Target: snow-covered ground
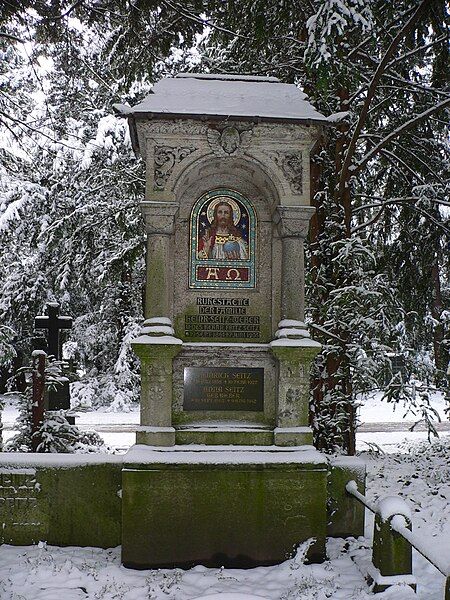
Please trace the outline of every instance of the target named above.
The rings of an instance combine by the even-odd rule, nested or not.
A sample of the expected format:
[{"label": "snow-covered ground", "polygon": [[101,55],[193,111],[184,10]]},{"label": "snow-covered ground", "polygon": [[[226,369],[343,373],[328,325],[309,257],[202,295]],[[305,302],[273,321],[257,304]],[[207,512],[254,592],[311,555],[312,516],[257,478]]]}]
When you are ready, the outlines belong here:
[{"label": "snow-covered ground", "polygon": [[[253,596],[274,600],[364,600],[375,597],[367,586],[363,575],[354,565],[368,560],[373,517],[367,514],[366,539],[330,540],[327,547],[329,560],[321,565],[303,565],[301,548],[295,557],[277,566],[246,570],[210,569],[199,566],[187,571],[177,570],[153,570],[135,571],[126,569],[120,565],[120,548],[105,550],[94,548],[57,548],[44,545],[24,547],[0,546],[0,600],[114,600],[183,600],[206,597],[211,600],[250,600]],[[367,496],[374,501],[381,497],[399,494],[409,503],[413,514],[413,529],[450,565],[450,439],[446,431],[433,444],[417,441],[426,439],[426,432],[392,432],[358,433],[358,447],[368,449],[367,442],[374,442],[382,450],[361,453],[368,467]],[[108,444],[123,451],[134,442],[133,425],[139,422],[138,408],[129,413],[113,413],[102,411],[79,413],[78,424],[89,429],[97,429]],[[418,596],[414,595],[411,589],[403,586],[392,588],[376,597],[382,600],[405,600],[416,598],[423,600],[444,600],[444,577],[422,557],[414,552],[414,573],[418,581]],[[403,420],[403,411],[382,402],[376,394],[365,403],[360,412],[361,422],[398,422]],[[10,402],[4,411],[5,439],[13,434],[13,424],[17,411]],[[445,420],[444,400],[436,395],[432,403]],[[406,417],[408,421],[414,422],[415,417]],[[126,431],[113,431],[117,427]]]}]

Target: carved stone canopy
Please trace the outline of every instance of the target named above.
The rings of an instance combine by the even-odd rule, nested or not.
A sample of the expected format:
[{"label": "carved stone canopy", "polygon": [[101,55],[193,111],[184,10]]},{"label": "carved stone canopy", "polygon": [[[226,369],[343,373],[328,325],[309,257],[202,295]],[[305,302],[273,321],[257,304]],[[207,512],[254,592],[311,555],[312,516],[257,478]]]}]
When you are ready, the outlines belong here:
[{"label": "carved stone canopy", "polygon": [[146,199],[157,202],[178,202],[184,186],[206,177],[217,158],[221,161],[217,174],[225,176],[214,185],[234,185],[224,182],[227,174],[234,176],[236,187],[244,176],[255,182],[268,179],[275,190],[271,207],[281,204],[293,206],[310,204],[310,153],[321,134],[321,127],[328,121],[308,101],[306,95],[294,85],[282,83],[275,77],[254,77],[238,75],[209,75],[181,73],[175,77],[163,79],[154,86],[151,93],[140,103],[133,107],[115,106],[116,111],[128,118],[134,149],[140,153],[146,162]]}]

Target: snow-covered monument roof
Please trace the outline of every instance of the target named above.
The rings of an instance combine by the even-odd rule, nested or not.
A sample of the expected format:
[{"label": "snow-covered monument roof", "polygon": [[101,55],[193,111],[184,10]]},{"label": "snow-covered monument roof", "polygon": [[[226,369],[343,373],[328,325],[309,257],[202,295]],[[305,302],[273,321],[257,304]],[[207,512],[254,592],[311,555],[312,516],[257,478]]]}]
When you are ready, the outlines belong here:
[{"label": "snow-covered monument roof", "polygon": [[137,119],[157,117],[168,118],[188,118],[199,119],[203,117],[214,118],[246,119],[266,121],[281,121],[311,123],[326,123],[326,117],[319,113],[307,100],[307,96],[294,85],[282,83],[278,78],[235,75],[181,73],[174,77],[162,79],[152,88],[151,92],[143,101],[131,108],[120,104],[113,105],[119,114]]}]

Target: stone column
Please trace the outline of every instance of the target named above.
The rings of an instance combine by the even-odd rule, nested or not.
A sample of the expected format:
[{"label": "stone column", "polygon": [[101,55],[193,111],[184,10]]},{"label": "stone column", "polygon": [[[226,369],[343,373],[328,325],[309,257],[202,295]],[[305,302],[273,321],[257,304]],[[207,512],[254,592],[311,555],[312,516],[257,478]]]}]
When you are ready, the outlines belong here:
[{"label": "stone column", "polygon": [[145,221],[147,237],[147,262],[146,283],[145,318],[158,317],[172,317],[173,275],[173,243],[174,221],[178,208],[178,204],[169,202],[161,202],[145,201],[140,204]]},{"label": "stone column", "polygon": [[298,205],[294,206],[278,206],[274,220],[278,226],[282,244],[281,318],[275,337],[270,346],[279,363],[277,418],[274,433],[274,444],[281,446],[293,446],[307,444],[312,444],[312,431],[309,425],[309,399],[310,379],[309,374],[311,363],[321,349],[321,345],[310,338],[304,319],[304,249],[303,244],[308,232],[310,218],[314,212],[314,207]]},{"label": "stone column", "polygon": [[274,219],[278,225],[280,236],[282,240],[282,278],[281,301],[281,315],[282,321],[286,319],[303,321],[304,317],[304,249],[303,244],[308,232],[310,218],[315,210],[312,206],[278,206]]}]

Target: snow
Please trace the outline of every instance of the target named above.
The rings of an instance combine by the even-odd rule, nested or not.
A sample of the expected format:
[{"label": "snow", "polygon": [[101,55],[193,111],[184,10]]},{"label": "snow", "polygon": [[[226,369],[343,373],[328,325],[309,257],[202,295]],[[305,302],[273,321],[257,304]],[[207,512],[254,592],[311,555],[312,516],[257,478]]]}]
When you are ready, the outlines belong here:
[{"label": "snow", "polygon": [[327,117],[327,121],[331,123],[338,123],[347,118],[351,114],[347,111],[340,111],[342,112],[337,112],[332,114]]},{"label": "snow", "polygon": [[146,344],[151,345],[160,344],[179,345],[183,344],[182,340],[174,337],[170,335],[152,336],[147,335],[143,334],[132,340],[131,344]]},{"label": "snow", "polygon": [[144,326],[161,325],[165,325],[169,327],[171,327],[172,326],[172,322],[169,318],[165,317],[151,317],[153,318],[146,319],[144,322]]},{"label": "snow", "polygon": [[263,598],[267,598],[267,596],[255,596],[252,594],[239,594],[241,593],[233,594],[228,594],[209,594],[206,596],[198,596],[193,600],[257,600]]},{"label": "snow", "polygon": [[275,338],[282,338],[292,336],[300,336],[304,338],[309,338],[310,335],[306,328],[297,328],[284,326],[284,327],[277,330],[275,334]]},{"label": "snow", "polygon": [[[355,540],[329,539],[327,546],[329,560],[320,565],[302,565],[303,545],[295,556],[280,565],[246,570],[210,569],[201,566],[185,571],[179,569],[132,571],[120,565],[120,549],[76,548],[59,548],[47,546],[44,541],[38,546],[16,547],[4,545],[0,547],[0,599],[5,600],[61,600],[93,600],[97,598],[124,600],[192,600],[215,595],[225,599],[230,593],[240,600],[253,595],[272,600],[351,600],[369,600],[376,597],[380,600],[443,600],[444,576],[416,552],[413,552],[413,572],[418,584],[417,596],[403,583],[375,596],[369,590],[362,575],[370,566],[370,542],[373,526],[373,515],[367,511],[366,537]],[[423,539],[443,565],[450,564],[450,523],[448,518],[450,501],[450,454],[448,438],[443,437],[432,444],[401,443],[406,432],[358,433],[358,442],[373,435],[387,453],[377,452],[376,448],[357,457],[336,456],[331,459],[332,465],[368,467],[367,498],[375,506],[383,497],[396,495],[406,499],[413,515],[413,534]],[[114,413],[103,411],[80,413],[76,423],[87,429],[98,428],[108,444],[125,448],[134,443],[134,432],[119,432],[114,430],[139,424],[139,410],[135,405],[132,412]],[[401,420],[404,413],[381,401],[378,393],[366,400],[360,410],[360,420]],[[2,454],[9,462],[3,469],[33,470],[42,460],[60,462],[60,457],[40,455],[12,455]],[[87,464],[97,459],[92,455],[66,455],[63,459],[66,468],[76,464]],[[8,433],[17,411],[10,398],[2,415]],[[442,397],[436,393],[431,400],[440,413],[445,406]],[[128,461],[129,457],[101,455],[100,461]],[[202,453],[202,446],[188,446],[187,457]],[[224,451],[232,455],[234,447],[217,446],[213,455]],[[248,454],[270,453],[271,448],[262,447]],[[426,432],[414,432],[407,437],[425,437]],[[286,448],[286,455],[303,451]],[[207,424],[220,426],[222,421]]]},{"label": "snow", "polygon": [[302,321],[295,320],[291,319],[282,319],[278,324],[278,329],[287,328],[291,328],[291,327],[300,329],[307,330],[307,325]]},{"label": "snow", "polygon": [[412,515],[411,510],[404,500],[397,496],[387,496],[380,500],[377,507],[377,511],[380,515],[383,521],[387,521],[395,515],[401,515],[405,517],[409,521],[411,521]]},{"label": "snow", "polygon": [[164,325],[165,326],[157,325],[153,325],[151,326],[146,326],[142,328],[141,333],[143,336],[148,334],[152,335],[162,335],[173,336],[174,330],[172,327]]},{"label": "snow", "polygon": [[229,77],[217,75],[204,76],[199,74],[181,74],[172,78],[164,78],[153,87],[150,94],[140,103],[131,108],[118,104],[113,105],[116,111],[124,116],[150,114],[161,115],[200,116],[204,115],[230,117],[273,119],[284,119],[298,121],[316,121],[326,123],[326,118],[316,110],[306,99],[306,95],[294,85],[281,83],[274,77]]},{"label": "snow", "polygon": [[[361,406],[359,412],[359,420],[365,423],[374,422],[378,423],[391,422],[399,422],[404,421],[406,417],[412,424],[415,420],[414,416],[409,412],[402,403],[390,403],[382,400],[382,392],[374,392],[367,397],[360,399]],[[445,410],[448,406],[443,394],[439,392],[434,392],[431,400],[433,408],[437,411],[440,417],[444,421],[448,420]]]},{"label": "snow", "polygon": [[309,338],[300,338],[295,339],[291,338],[280,338],[270,342],[270,346],[303,347],[307,347],[322,348],[322,345],[318,342]]},{"label": "snow", "polygon": [[274,433],[311,433],[312,431],[311,427],[306,426],[304,427],[277,427],[274,429]]},{"label": "snow", "polygon": [[32,358],[36,358],[40,356],[42,356],[46,357],[48,355],[42,350],[33,350],[32,355],[31,353]]},{"label": "snow", "polygon": [[214,446],[213,451],[210,446],[206,451],[204,446],[193,446],[155,447],[143,445],[134,445],[123,458],[125,463],[153,463],[164,462],[164,464],[212,464],[216,465],[239,464],[303,464],[307,463],[314,464],[324,464],[324,456],[311,446],[296,447],[279,449],[281,448],[273,446],[241,446],[237,447],[229,446]]},{"label": "snow", "polygon": [[175,429],[172,427],[167,427],[149,426],[145,426],[139,425],[141,426],[136,426],[136,431],[142,432],[155,433],[174,433]]},{"label": "snow", "polygon": [[1,461],[3,468],[10,469],[36,467],[45,467],[66,468],[83,466],[108,463],[121,463],[124,456],[103,453],[75,454],[36,453],[1,452]]},{"label": "snow", "polygon": [[404,574],[400,575],[382,576],[380,572],[372,563],[367,566],[368,573],[374,581],[376,583],[379,585],[392,585],[396,584],[405,585],[413,585],[417,583],[416,578],[412,575],[408,575]]}]

